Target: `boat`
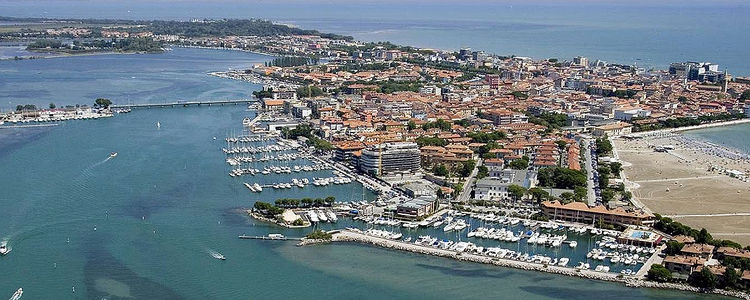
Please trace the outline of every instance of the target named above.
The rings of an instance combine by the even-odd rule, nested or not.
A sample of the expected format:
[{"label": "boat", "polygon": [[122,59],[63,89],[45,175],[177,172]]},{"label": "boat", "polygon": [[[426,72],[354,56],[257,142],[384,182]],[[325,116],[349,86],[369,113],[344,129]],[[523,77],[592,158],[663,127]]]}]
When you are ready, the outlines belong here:
[{"label": "boat", "polygon": [[156,126],[157,124],[157,128],[160,128],[161,126],[160,122],[157,121]]},{"label": "boat", "polygon": [[558,263],[558,266],[563,266],[563,267],[567,266],[568,262],[569,262],[569,258],[565,257],[562,258],[561,257]]},{"label": "boat", "polygon": [[118,154],[117,152],[111,152],[109,157],[112,158],[116,157]]},{"label": "boat", "polygon": [[23,289],[21,288],[20,288],[8,299],[11,300],[16,300],[20,299],[23,293]]},{"label": "boat", "polygon": [[0,244],[0,255],[4,256],[8,254],[11,250],[11,249],[7,247],[7,241],[2,241]]},{"label": "boat", "polygon": [[209,254],[213,257],[220,260],[226,260],[226,257],[220,253],[212,250],[209,250]]},{"label": "boat", "polygon": [[577,241],[570,241],[569,245],[571,248],[575,248],[577,245]]},{"label": "boat", "polygon": [[326,211],[328,218],[331,222],[337,222],[338,220],[338,219],[334,212],[330,211]]}]

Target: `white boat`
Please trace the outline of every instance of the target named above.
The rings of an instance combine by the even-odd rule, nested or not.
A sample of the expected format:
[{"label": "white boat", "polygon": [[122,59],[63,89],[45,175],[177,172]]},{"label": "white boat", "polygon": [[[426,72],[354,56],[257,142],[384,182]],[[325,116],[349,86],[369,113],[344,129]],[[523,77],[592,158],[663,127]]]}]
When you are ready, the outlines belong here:
[{"label": "white boat", "polygon": [[311,222],[319,222],[319,220],[317,214],[313,211],[312,210],[308,212],[309,217]]},{"label": "white boat", "polygon": [[11,250],[11,249],[7,247],[7,241],[3,241],[1,242],[0,243],[0,255],[4,256],[8,254]]},{"label": "white boat", "polygon": [[208,251],[210,255],[214,258],[221,260],[226,260],[226,257],[220,253],[209,249]]},{"label": "white boat", "polygon": [[21,288],[20,288],[8,299],[11,300],[16,300],[20,299],[23,293],[23,289]]},{"label": "white boat", "polygon": [[317,215],[320,220],[320,221],[324,222],[328,222],[328,219],[326,215],[323,211],[320,211],[316,212]]},{"label": "white boat", "polygon": [[157,124],[157,128],[160,128],[161,126],[160,122],[157,121],[156,126]]},{"label": "white boat", "polygon": [[331,211],[326,211],[328,218],[331,222],[337,222],[337,216]]},{"label": "white boat", "polygon": [[253,186],[257,192],[261,192],[262,191],[262,187],[257,183],[254,183]]},{"label": "white boat", "polygon": [[116,157],[118,154],[117,152],[111,152],[110,156],[108,157],[112,158]]},{"label": "white boat", "polygon": [[558,263],[559,266],[563,266],[563,267],[567,266],[568,262],[569,262],[569,258],[565,257],[562,258],[561,257]]},{"label": "white boat", "polygon": [[575,248],[577,245],[577,241],[571,241],[569,244],[569,245],[571,248]]}]

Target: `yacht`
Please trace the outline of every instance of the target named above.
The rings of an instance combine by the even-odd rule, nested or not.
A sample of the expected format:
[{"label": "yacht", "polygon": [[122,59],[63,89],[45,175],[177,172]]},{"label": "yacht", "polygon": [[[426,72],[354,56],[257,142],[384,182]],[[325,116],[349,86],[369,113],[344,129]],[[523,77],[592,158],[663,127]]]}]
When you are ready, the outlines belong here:
[{"label": "yacht", "polygon": [[118,154],[117,152],[111,152],[109,157],[112,158],[116,157]]},{"label": "yacht", "polygon": [[331,222],[337,222],[338,219],[335,213],[331,211],[326,211],[328,218]]},{"label": "yacht", "polygon": [[11,249],[7,247],[7,241],[2,241],[0,244],[0,255],[2,255],[3,256],[8,254],[11,250]]},{"label": "yacht", "polygon": [[9,300],[16,300],[20,299],[23,293],[23,289],[21,288],[19,288],[11,297]]},{"label": "yacht", "polygon": [[569,245],[571,248],[575,248],[577,245],[577,241],[570,241]]}]

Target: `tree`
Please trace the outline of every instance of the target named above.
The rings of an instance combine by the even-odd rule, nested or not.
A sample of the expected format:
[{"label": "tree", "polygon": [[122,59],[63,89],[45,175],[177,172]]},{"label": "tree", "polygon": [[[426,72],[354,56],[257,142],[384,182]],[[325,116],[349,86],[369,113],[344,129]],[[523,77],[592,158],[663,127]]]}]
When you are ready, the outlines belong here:
[{"label": "tree", "polygon": [[559,167],[555,167],[551,168],[544,168],[539,170],[537,178],[541,187],[550,187],[562,189],[573,189],[578,186],[584,187],[586,186],[587,178],[586,174],[580,171]]},{"label": "tree", "polygon": [[576,188],[575,186],[574,193],[575,201],[581,202],[585,202],[587,199],[587,190],[585,187],[577,186]]},{"label": "tree", "polygon": [[726,288],[737,288],[740,280],[740,276],[734,267],[729,266],[726,270],[723,277],[722,282],[722,286]]},{"label": "tree", "polygon": [[550,198],[550,194],[546,191],[538,187],[533,187],[528,190],[528,191],[531,196],[537,203],[541,202]]},{"label": "tree", "polygon": [[558,147],[560,150],[564,150],[566,148],[567,144],[568,143],[563,140],[560,140],[556,141],[556,143]]},{"label": "tree", "polygon": [[615,192],[610,189],[603,189],[601,193],[602,201],[606,203],[614,199]]},{"label": "tree", "polygon": [[575,198],[575,195],[572,193],[568,192],[564,192],[560,194],[561,202],[563,202],[565,204],[573,202]]},{"label": "tree", "polygon": [[600,155],[612,153],[613,147],[610,142],[607,138],[600,138],[595,141],[596,150],[597,154]]},{"label": "tree", "polygon": [[510,168],[516,170],[523,170],[527,168],[528,168],[528,160],[518,159],[517,159],[510,162],[509,165]]},{"label": "tree", "polygon": [[95,100],[95,106],[98,107],[106,109],[107,108],[111,105],[111,101],[109,99],[103,98],[99,98]]},{"label": "tree", "polygon": [[324,95],[324,94],[323,90],[318,87],[309,85],[305,86],[303,86],[297,89],[296,92],[300,97],[315,97],[319,96]]},{"label": "tree", "polygon": [[447,168],[444,164],[441,164],[434,167],[433,166],[433,171],[434,175],[442,177],[445,177],[449,175],[449,172]]},{"label": "tree", "polygon": [[740,96],[739,98],[740,102],[744,102],[746,100],[750,99],[750,89],[746,89],[748,90],[743,91]]},{"label": "tree", "polygon": [[669,255],[674,255],[679,254],[684,245],[683,243],[676,241],[667,241],[666,246],[665,253]]},{"label": "tree", "polygon": [[325,203],[330,206],[331,205],[335,202],[335,197],[333,196],[329,196],[324,199],[324,201]]},{"label": "tree", "polygon": [[688,102],[688,98],[684,96],[679,96],[678,99],[679,102],[683,104],[687,103]]},{"label": "tree", "polygon": [[478,167],[477,179],[481,179],[486,177],[489,176],[489,172],[487,167],[483,165]]},{"label": "tree", "polygon": [[508,188],[508,193],[510,197],[516,201],[520,200],[524,195],[526,193],[526,189],[524,187],[517,185],[510,185]]},{"label": "tree", "polygon": [[705,228],[702,228],[699,232],[697,236],[695,238],[696,243],[709,243],[712,239],[712,237]]},{"label": "tree", "polygon": [[472,160],[468,160],[468,161],[461,163],[461,167],[459,171],[459,175],[462,177],[466,177],[470,176],[476,165],[476,161]]},{"label": "tree", "polygon": [[691,279],[691,284],[698,287],[705,289],[710,290],[714,289],[718,284],[718,280],[717,276],[710,271],[708,267],[704,267],[700,272],[694,273]]},{"label": "tree", "polygon": [[659,282],[666,282],[671,280],[672,279],[672,275],[670,271],[668,269],[661,265],[657,264],[653,264],[649,270],[647,274],[649,280],[651,280]]},{"label": "tree", "polygon": [[53,103],[50,103],[49,106],[50,109],[55,109],[56,107],[57,106]]},{"label": "tree", "polygon": [[409,120],[411,121],[408,121],[407,125],[407,129],[410,131],[414,130],[417,127],[415,122],[413,120]]},{"label": "tree", "polygon": [[619,177],[622,170],[622,164],[619,162],[613,162],[609,164],[609,167],[611,172],[614,176]]}]

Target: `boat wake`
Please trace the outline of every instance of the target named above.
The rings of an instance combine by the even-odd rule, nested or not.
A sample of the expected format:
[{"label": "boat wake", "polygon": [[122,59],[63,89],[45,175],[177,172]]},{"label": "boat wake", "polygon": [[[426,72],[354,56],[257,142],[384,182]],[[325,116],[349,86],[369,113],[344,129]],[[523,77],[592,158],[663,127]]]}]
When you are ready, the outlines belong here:
[{"label": "boat wake", "polygon": [[207,248],[206,251],[208,254],[214,258],[222,260],[225,260],[226,258],[225,256],[218,252],[214,250],[210,249]]}]

